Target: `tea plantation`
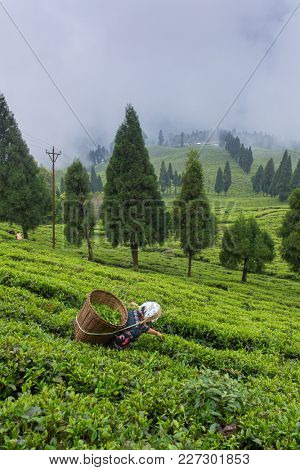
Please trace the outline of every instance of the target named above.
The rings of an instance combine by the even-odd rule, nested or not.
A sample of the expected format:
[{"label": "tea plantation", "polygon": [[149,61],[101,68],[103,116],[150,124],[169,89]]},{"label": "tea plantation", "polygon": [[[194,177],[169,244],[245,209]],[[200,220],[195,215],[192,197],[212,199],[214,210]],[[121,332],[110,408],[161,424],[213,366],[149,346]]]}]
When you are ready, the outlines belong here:
[{"label": "tea plantation", "polygon": [[[300,381],[300,283],[278,256],[263,275],[250,275],[248,284],[240,284],[241,272],[223,269],[218,262],[218,246],[204,251],[194,262],[192,279],[185,278],[187,260],[175,242],[168,242],[167,246],[148,249],[141,253],[139,273],[132,271],[129,248],[112,249],[104,239],[102,230],[99,226],[95,235],[95,262],[87,262],[85,247],[78,249],[67,246],[63,240],[62,227],[58,226],[58,246],[54,253],[50,247],[51,227],[43,226],[30,236],[30,240],[18,242],[7,232],[9,225],[0,224],[0,331],[0,449],[212,449],[296,449],[300,447],[300,415],[299,411]],[[106,289],[118,295],[124,302],[154,300],[162,304],[163,314],[155,326],[165,337],[163,342],[149,335],[143,335],[130,350],[119,352],[102,347],[78,343],[73,340],[72,322],[86,295],[94,288]],[[273,234],[278,248],[279,241],[275,236],[287,206],[263,197],[234,199],[214,197],[212,201],[219,220],[220,230],[232,221],[241,210],[255,215],[261,225]]]}]

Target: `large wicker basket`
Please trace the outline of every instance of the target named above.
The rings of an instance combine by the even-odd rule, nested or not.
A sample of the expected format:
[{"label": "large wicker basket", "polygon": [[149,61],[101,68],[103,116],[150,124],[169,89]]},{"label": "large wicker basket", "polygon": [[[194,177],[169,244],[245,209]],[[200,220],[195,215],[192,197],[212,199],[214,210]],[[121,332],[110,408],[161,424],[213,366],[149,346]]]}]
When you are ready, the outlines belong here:
[{"label": "large wicker basket", "polygon": [[[128,313],[126,308],[122,302],[114,295],[108,292],[100,290],[93,290],[87,297],[83,305],[74,322],[74,332],[76,340],[96,344],[108,344],[112,339],[114,333],[122,329],[126,324],[128,317]],[[121,323],[117,326],[106,321],[97,314],[93,307],[92,303],[97,303],[106,305],[120,312],[121,319]]]}]

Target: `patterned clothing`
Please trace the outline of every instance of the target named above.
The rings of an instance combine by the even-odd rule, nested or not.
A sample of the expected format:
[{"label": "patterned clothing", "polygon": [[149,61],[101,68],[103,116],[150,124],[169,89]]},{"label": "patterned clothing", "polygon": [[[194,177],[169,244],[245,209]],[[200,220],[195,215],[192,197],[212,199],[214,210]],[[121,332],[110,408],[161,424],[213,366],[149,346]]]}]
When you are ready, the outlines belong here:
[{"label": "patterned clothing", "polygon": [[140,323],[143,319],[143,315],[137,310],[128,310],[128,320],[124,328],[133,325],[136,325],[124,331],[115,336],[112,342],[112,347],[119,350],[123,349],[129,346],[131,342],[136,341],[141,334],[147,332],[150,327],[145,323],[137,325],[135,324]]}]

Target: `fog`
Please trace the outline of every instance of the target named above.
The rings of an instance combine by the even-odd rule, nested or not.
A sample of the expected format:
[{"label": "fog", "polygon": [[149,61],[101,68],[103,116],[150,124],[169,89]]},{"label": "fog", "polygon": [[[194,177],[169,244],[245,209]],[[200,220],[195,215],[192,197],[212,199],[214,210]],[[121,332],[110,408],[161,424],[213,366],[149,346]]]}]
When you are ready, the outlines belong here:
[{"label": "fog", "polygon": [[[108,146],[124,116],[124,109],[127,103],[132,103],[138,112],[142,127],[151,139],[156,139],[160,127],[165,132],[189,132],[195,129],[213,128],[227,109],[263,54],[298,3],[294,0],[111,0],[25,0],[3,0],[4,5],[50,74],[86,130],[79,123],[0,5],[0,91],[4,94],[35,157],[43,164],[47,163],[45,148],[53,145],[64,152],[60,163],[66,163],[94,146],[93,142]],[[297,47],[300,39],[300,13],[299,9],[220,127],[263,131],[283,138],[299,140],[300,80],[300,64]]]}]

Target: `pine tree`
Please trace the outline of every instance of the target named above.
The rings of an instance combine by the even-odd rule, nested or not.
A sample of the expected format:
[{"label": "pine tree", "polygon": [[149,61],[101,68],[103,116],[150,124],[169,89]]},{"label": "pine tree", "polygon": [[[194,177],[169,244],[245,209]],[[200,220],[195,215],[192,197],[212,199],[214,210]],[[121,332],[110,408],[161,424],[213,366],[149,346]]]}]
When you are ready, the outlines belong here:
[{"label": "pine tree", "polygon": [[288,263],[293,271],[300,274],[300,188],[293,191],[289,198],[290,209],[285,216],[279,233],[282,238],[281,251],[281,255],[284,260]]},{"label": "pine tree", "polygon": [[240,150],[238,163],[241,168],[242,168],[244,172],[248,174],[250,172],[253,161],[253,157],[251,147],[247,148],[246,149],[242,143]]},{"label": "pine tree", "polygon": [[293,175],[291,183],[291,189],[293,190],[299,188],[300,188],[300,159],[299,159]]},{"label": "pine tree", "polygon": [[247,220],[241,215],[230,228],[226,228],[222,240],[222,246],[220,254],[220,261],[223,266],[231,268],[235,268],[242,266],[243,271],[242,278],[244,284],[247,280],[247,276],[248,272],[261,272],[266,262],[270,262],[274,259],[275,253],[274,248],[274,244],[270,236],[267,232],[260,229],[254,217]]},{"label": "pine tree", "polygon": [[173,181],[175,190],[175,196],[177,193],[177,188],[179,185],[179,176],[177,170],[175,169],[173,177]]},{"label": "pine tree", "polygon": [[159,146],[163,146],[164,144],[164,138],[162,130],[159,131],[158,140],[158,144]]},{"label": "pine tree", "polygon": [[224,170],[223,178],[224,182],[224,192],[226,196],[227,194],[227,193],[232,183],[231,172],[229,161],[227,161]]},{"label": "pine tree", "polygon": [[280,200],[284,200],[288,198],[291,188],[292,171],[291,158],[289,155],[287,150],[285,150],[284,154],[279,166],[274,175],[270,189],[271,196],[280,196]]},{"label": "pine tree", "polygon": [[103,206],[106,235],[114,247],[120,244],[130,244],[134,269],[138,270],[138,251],[140,247],[155,243],[162,243],[165,235],[164,220],[164,204],[162,200],[153,166],[150,162],[149,155],[144,142],[137,114],[130,104],[126,109],[125,119],[117,131],[114,150],[107,167]]},{"label": "pine tree", "polygon": [[91,191],[92,193],[96,193],[98,190],[98,180],[95,169],[95,166],[92,166],[91,169]]},{"label": "pine tree", "polygon": [[168,186],[170,190],[171,193],[171,189],[174,177],[173,172],[173,170],[171,162],[170,162],[168,166],[167,175],[168,173]]},{"label": "pine tree", "polygon": [[103,192],[103,184],[102,180],[101,175],[98,175],[97,180],[97,191],[99,192]]},{"label": "pine tree", "polygon": [[224,184],[223,173],[221,168],[218,168],[215,185],[215,191],[218,195],[219,194],[224,191]]},{"label": "pine tree", "polygon": [[65,225],[64,232],[68,242],[80,247],[84,238],[87,242],[88,254],[88,259],[93,261],[93,252],[91,239],[94,231],[95,221],[94,208],[90,196],[90,182],[88,173],[79,160],[75,160],[72,165],[68,167],[65,177],[65,190],[64,213],[64,221]]},{"label": "pine tree", "polygon": [[181,132],[180,137],[180,146],[183,147],[184,147],[184,134],[185,133]]},{"label": "pine tree", "polygon": [[292,167],[291,156],[285,154],[283,158],[282,163],[280,169],[279,180],[277,186],[277,191],[280,201],[286,201],[288,198],[291,192],[291,183],[293,174],[292,169]]},{"label": "pine tree", "polygon": [[166,162],[162,161],[160,171],[159,182],[160,186],[160,190],[164,193],[166,190],[168,186],[168,176],[166,168],[165,163]]},{"label": "pine tree", "polygon": [[262,185],[264,174],[264,170],[262,165],[260,165],[257,171],[253,177],[252,178],[252,183],[253,191],[257,193],[260,193],[262,189]]},{"label": "pine tree", "polygon": [[264,194],[270,194],[271,186],[275,173],[274,162],[272,158],[267,162],[264,172],[262,182],[262,190]]},{"label": "pine tree", "polygon": [[173,176],[174,178],[172,165],[171,161],[168,166],[168,173],[170,181],[173,181]]},{"label": "pine tree", "polygon": [[49,212],[51,201],[51,196],[47,184],[22,137],[14,117],[9,108],[3,95],[0,95],[0,219],[21,225],[24,238],[28,238],[28,232],[42,223]]},{"label": "pine tree", "polygon": [[176,229],[176,235],[180,240],[181,246],[183,250],[188,256],[188,269],[187,276],[191,277],[192,260],[195,254],[207,247],[212,245],[214,238],[215,221],[210,211],[209,203],[204,190],[204,178],[201,164],[199,160],[199,153],[192,148],[188,153],[185,169],[182,179],[182,186],[179,198],[175,201],[174,214]]},{"label": "pine tree", "polygon": [[282,238],[281,253],[282,257],[290,266],[293,271],[300,274],[300,188],[293,191],[289,198],[290,210],[286,214],[284,218],[282,226],[280,230],[280,234]]},{"label": "pine tree", "polygon": [[65,185],[64,178],[62,175],[60,182],[60,192],[62,195],[65,191]]},{"label": "pine tree", "polygon": [[243,144],[242,144],[239,151],[238,162],[239,166],[245,171],[246,160],[247,156],[246,150]]}]

